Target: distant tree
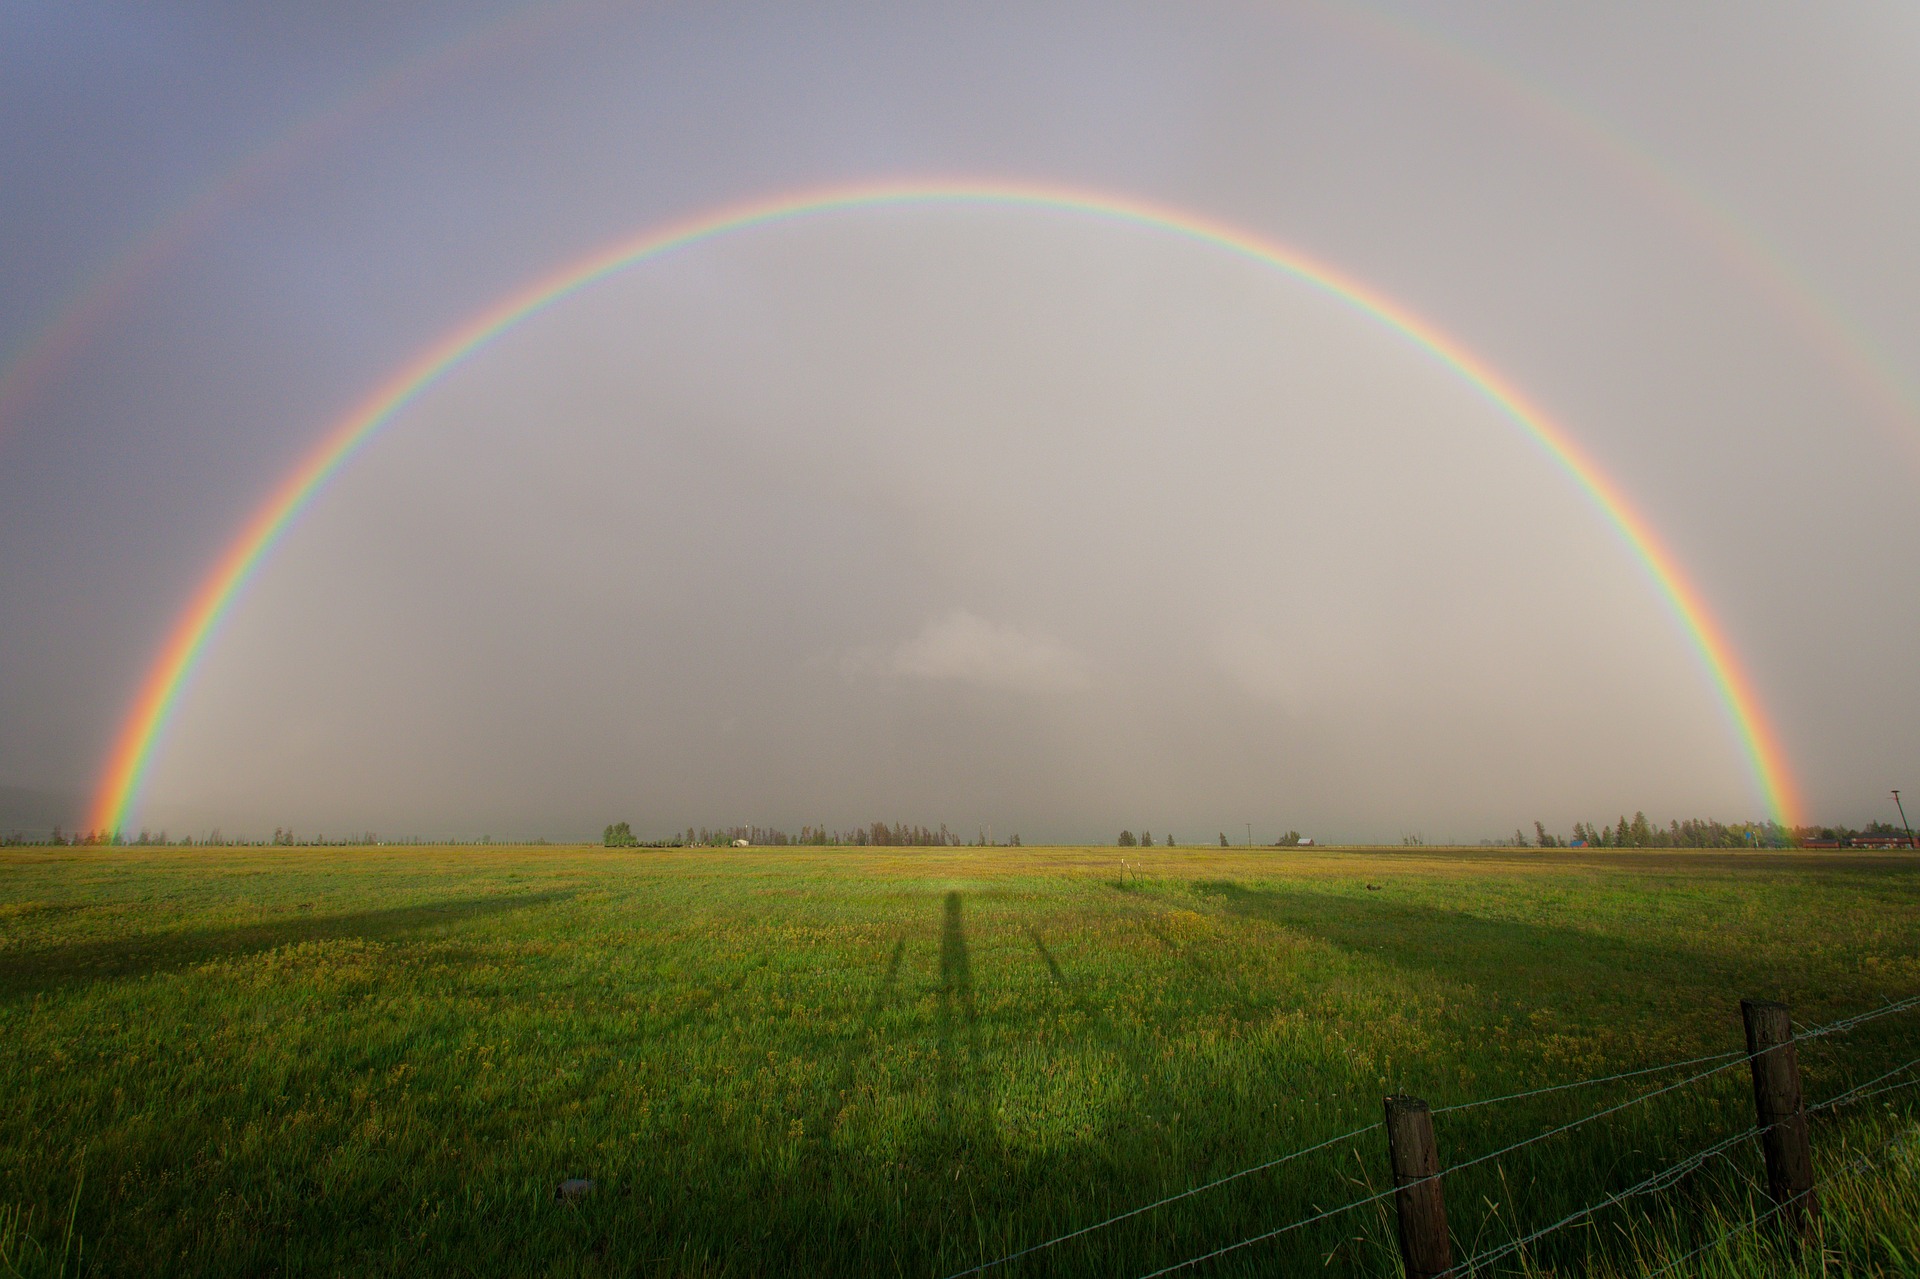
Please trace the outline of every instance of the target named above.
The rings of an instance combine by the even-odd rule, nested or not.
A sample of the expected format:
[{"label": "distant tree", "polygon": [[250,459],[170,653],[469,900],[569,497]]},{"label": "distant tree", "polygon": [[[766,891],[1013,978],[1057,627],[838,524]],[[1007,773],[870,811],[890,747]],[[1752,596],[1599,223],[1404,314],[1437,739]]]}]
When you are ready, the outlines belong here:
[{"label": "distant tree", "polygon": [[1174,847],[1176,842],[1173,836],[1169,833],[1163,838],[1163,844],[1167,847]]},{"label": "distant tree", "polygon": [[638,842],[628,822],[622,821],[606,826],[603,838],[605,847],[635,847]]},{"label": "distant tree", "polygon": [[1143,830],[1140,839],[1140,846],[1145,847],[1154,847],[1154,842],[1150,831]]},{"label": "distant tree", "polygon": [[1218,836],[1219,847],[1229,847],[1229,842],[1227,837],[1222,831]]},{"label": "distant tree", "polygon": [[1644,812],[1637,810],[1630,830],[1632,846],[1641,848],[1653,846],[1655,842],[1650,824]]},{"label": "distant tree", "polygon": [[1009,846],[1018,848],[1022,846],[1021,839],[1016,832],[1011,838]]},{"label": "distant tree", "polygon": [[1537,840],[1537,847],[1542,848],[1557,847],[1559,842],[1556,837],[1550,836],[1544,829],[1543,823],[1537,820],[1535,824]]},{"label": "distant tree", "polygon": [[1117,845],[1121,847],[1132,847],[1136,846],[1138,842],[1136,838],[1130,830],[1123,830],[1119,835],[1117,841]]}]

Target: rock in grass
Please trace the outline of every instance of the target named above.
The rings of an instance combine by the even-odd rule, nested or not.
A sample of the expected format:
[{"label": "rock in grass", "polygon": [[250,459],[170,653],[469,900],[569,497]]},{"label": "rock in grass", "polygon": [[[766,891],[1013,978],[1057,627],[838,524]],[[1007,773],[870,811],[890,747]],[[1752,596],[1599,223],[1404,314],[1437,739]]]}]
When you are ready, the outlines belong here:
[{"label": "rock in grass", "polygon": [[583,1198],[594,1190],[595,1184],[593,1180],[584,1178],[569,1178],[558,1183],[554,1197],[556,1202],[567,1201],[576,1201]]}]

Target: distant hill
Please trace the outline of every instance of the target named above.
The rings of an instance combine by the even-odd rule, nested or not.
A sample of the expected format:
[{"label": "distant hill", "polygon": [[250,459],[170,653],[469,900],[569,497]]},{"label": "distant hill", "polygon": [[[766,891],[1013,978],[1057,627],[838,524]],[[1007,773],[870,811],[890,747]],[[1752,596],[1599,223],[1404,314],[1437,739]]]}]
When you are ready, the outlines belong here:
[{"label": "distant hill", "polygon": [[0,836],[15,835],[43,838],[57,825],[70,833],[85,821],[86,803],[82,797],[32,788],[0,785]]}]

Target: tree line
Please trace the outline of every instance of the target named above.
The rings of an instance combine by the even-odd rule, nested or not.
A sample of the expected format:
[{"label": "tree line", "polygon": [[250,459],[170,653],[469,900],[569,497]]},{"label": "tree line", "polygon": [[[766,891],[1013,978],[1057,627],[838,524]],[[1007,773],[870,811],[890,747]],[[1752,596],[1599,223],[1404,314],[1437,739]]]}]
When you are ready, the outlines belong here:
[{"label": "tree line", "polygon": [[[1909,833],[1901,826],[1877,820],[1858,828],[1844,825],[1786,827],[1775,821],[1726,823],[1709,819],[1671,820],[1662,828],[1638,810],[1631,819],[1623,815],[1610,825],[1574,822],[1571,836],[1556,835],[1536,820],[1532,837],[1517,828],[1510,840],[1481,840],[1482,845],[1508,844],[1515,847],[1672,848],[1719,849],[1751,848],[1846,847],[1860,840],[1909,840]],[[605,826],[602,842],[608,847],[727,847],[743,841],[752,846],[897,847],[1022,846],[1019,834],[999,841],[982,829],[971,840],[947,827],[877,821],[847,830],[805,824],[795,835],[779,828],[750,825],[688,828],[665,838],[641,839],[626,820]],[[48,836],[36,838],[17,832],[0,836],[0,845],[92,847],[324,847],[441,844],[489,845],[501,842],[541,845],[549,842],[543,838],[498,841],[487,834],[475,839],[380,838],[372,830],[340,837],[297,834],[292,827],[276,827],[271,837],[225,837],[217,827],[202,837],[172,837],[164,830],[68,832],[56,825]],[[1121,847],[1179,847],[1174,835],[1125,829],[1114,842]],[[1291,829],[1267,847],[1289,847],[1311,842]],[[1224,831],[1218,835],[1219,847],[1232,846]],[[1419,836],[1407,836],[1402,843],[1425,843]]]},{"label": "tree line", "polygon": [[630,822],[622,821],[607,826],[602,836],[606,847],[730,847],[741,843],[767,847],[805,846],[918,847],[1002,846],[1021,847],[1018,833],[1005,842],[993,841],[984,829],[968,840],[943,823],[935,829],[924,825],[878,821],[849,830],[829,829],[825,826],[804,825],[796,835],[778,828],[747,825],[719,827],[689,827],[681,834],[658,840],[642,840],[633,833]]},{"label": "tree line", "polygon": [[488,834],[473,839],[427,838],[420,836],[382,837],[371,831],[332,837],[319,833],[298,835],[292,827],[276,827],[271,836],[227,837],[218,827],[198,838],[191,835],[171,836],[164,829],[157,832],[143,827],[136,835],[117,831],[68,832],[56,825],[48,835],[36,838],[17,831],[0,837],[0,846],[133,847],[204,848],[410,846],[484,846],[503,843],[515,845],[547,845],[550,841],[542,837],[498,841]]},{"label": "tree line", "polygon": [[1729,823],[1708,819],[1670,820],[1665,828],[1650,822],[1643,811],[1636,811],[1631,821],[1622,814],[1613,825],[1575,822],[1570,840],[1547,831],[1541,821],[1534,822],[1535,837],[1530,841],[1517,830],[1514,842],[1520,846],[1555,847],[1732,849],[1743,848],[1843,847],[1860,838],[1910,838],[1905,830],[1883,821],[1870,822],[1863,829],[1844,826],[1797,826],[1790,829],[1777,821]]}]

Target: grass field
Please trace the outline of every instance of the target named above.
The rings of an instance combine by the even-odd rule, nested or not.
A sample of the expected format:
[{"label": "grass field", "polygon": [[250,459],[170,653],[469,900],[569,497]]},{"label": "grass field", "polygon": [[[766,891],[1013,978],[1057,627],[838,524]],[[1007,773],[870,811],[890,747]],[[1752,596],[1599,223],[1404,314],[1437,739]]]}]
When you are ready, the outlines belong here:
[{"label": "grass field", "polygon": [[[1379,1119],[1381,1094],[1406,1089],[1441,1105],[1740,1048],[1739,997],[1784,998],[1807,1026],[1920,991],[1920,860],[1909,855],[1237,850],[1108,849],[628,850],[471,848],[7,850],[0,852],[0,1256],[19,1273],[175,1274],[946,1274]],[[1752,1124],[1752,1092],[1737,1068],[1447,1179],[1457,1258],[1530,1230]],[[1025,1258],[993,1274],[1141,1275],[1389,1185],[1378,1131]],[[1915,1274],[1920,1262],[1920,1162],[1911,1135],[1914,1089],[1872,1099],[1813,1130],[1821,1166],[1838,1171],[1862,1150],[1887,1154],[1826,1188],[1832,1272]],[[1636,1273],[1754,1209],[1760,1155],[1749,1143],[1664,1191],[1549,1237],[1510,1269]],[[1375,1204],[1205,1263],[1194,1274],[1395,1274],[1389,1204]],[[1438,1116],[1438,1142],[1452,1164],[1683,1077],[1685,1070]],[[1802,1045],[1807,1095],[1817,1101],[1920,1054],[1920,1012]],[[1782,1264],[1764,1229],[1675,1273],[1755,1273]],[[573,1176],[597,1183],[583,1200],[555,1202],[555,1184]]]}]

